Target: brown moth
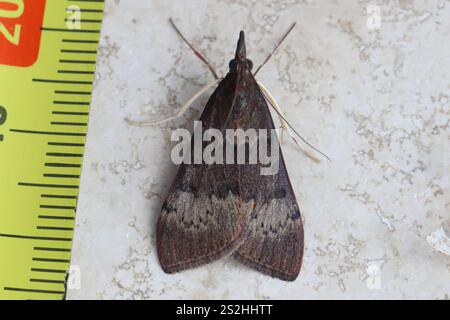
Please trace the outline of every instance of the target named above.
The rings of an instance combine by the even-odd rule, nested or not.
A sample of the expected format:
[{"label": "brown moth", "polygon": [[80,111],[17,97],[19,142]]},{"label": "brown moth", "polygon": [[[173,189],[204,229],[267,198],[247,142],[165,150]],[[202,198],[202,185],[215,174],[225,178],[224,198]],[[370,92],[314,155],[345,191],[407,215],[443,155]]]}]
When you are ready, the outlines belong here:
[{"label": "brown moth", "polygon": [[[301,214],[290,182],[281,151],[279,147],[279,167],[276,175],[260,175],[260,164],[181,164],[158,218],[156,235],[158,257],[163,270],[168,273],[173,273],[205,264],[230,254],[238,261],[265,274],[287,281],[294,281],[299,274],[302,262],[304,242],[304,234]],[[223,132],[227,129],[271,129],[275,128],[266,99],[252,73],[252,62],[247,58],[244,31],[240,32],[235,57],[229,64],[229,71],[210,98],[200,118],[203,130],[214,128]],[[273,138],[267,136],[269,149]]]}]

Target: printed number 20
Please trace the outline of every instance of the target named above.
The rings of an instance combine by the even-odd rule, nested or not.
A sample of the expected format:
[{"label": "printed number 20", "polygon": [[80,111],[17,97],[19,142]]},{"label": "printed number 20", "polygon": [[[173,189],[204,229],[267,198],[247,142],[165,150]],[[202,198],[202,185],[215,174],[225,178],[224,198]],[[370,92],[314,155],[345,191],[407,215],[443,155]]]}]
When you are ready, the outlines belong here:
[{"label": "printed number 20", "polygon": [[[24,4],[23,0],[0,0],[0,4],[3,3],[9,3],[15,6],[15,8],[7,10],[8,9],[0,9],[0,18],[8,18],[12,19],[19,18],[23,14],[24,8]],[[14,25],[14,30],[12,34],[0,21],[0,33],[4,35],[8,41],[15,45],[19,45],[21,28],[21,25],[17,24]]]}]

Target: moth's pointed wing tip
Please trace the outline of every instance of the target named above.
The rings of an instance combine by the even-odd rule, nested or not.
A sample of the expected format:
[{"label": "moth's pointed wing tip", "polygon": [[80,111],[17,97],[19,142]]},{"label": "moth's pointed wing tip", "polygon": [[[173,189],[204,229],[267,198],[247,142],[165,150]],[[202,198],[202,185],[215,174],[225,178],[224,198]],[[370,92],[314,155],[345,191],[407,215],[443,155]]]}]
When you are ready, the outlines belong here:
[{"label": "moth's pointed wing tip", "polygon": [[159,259],[161,267],[164,272],[164,273],[169,274],[173,274],[178,272],[182,270],[177,270],[173,268],[171,268],[168,266],[162,263]]},{"label": "moth's pointed wing tip", "polygon": [[297,274],[283,274],[279,276],[271,276],[273,277],[283,281],[290,282],[294,282],[298,277],[299,273],[295,273]]},{"label": "moth's pointed wing tip", "polygon": [[171,264],[165,263],[163,259],[162,260],[158,253],[159,262],[161,267],[161,268],[164,272],[165,273],[170,275],[173,274],[177,273],[190,269],[197,267],[199,267],[197,265],[185,264],[187,263],[179,264]]},{"label": "moth's pointed wing tip", "polygon": [[233,255],[233,258],[244,265],[256,270],[261,273],[280,280],[288,282],[294,282],[298,277],[300,272],[301,266],[301,260],[297,267],[293,271],[279,270],[275,270],[269,266],[265,266],[255,261],[253,261],[240,254],[237,250]]}]

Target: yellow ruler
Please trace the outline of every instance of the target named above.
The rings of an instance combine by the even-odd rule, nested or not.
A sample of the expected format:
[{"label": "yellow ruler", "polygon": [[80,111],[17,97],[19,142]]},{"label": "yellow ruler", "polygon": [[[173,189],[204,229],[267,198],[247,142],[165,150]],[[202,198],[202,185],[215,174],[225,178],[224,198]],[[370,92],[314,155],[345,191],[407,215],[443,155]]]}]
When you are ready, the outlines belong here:
[{"label": "yellow ruler", "polygon": [[104,5],[104,0],[0,0],[0,299],[63,299],[66,291],[66,277],[69,268],[78,192],[87,128],[91,94]]}]

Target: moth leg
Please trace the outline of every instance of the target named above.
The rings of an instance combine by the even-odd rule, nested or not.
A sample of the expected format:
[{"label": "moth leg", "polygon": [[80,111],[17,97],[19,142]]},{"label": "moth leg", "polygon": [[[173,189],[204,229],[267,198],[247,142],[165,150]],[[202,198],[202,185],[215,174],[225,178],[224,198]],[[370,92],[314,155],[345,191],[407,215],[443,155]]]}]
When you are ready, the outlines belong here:
[{"label": "moth leg", "polygon": [[[288,134],[298,147],[302,149],[305,154],[316,162],[321,162],[318,158],[311,154],[311,152],[305,148],[302,144],[301,145],[295,136],[297,136],[306,144],[317,152],[323,155],[326,159],[330,161],[329,157],[327,156],[308,142],[299,134],[292,127],[287,121],[274,97],[263,84],[258,81],[257,82],[264,96],[269,103],[272,107],[277,113],[280,119],[283,129],[287,129],[286,130]],[[291,128],[293,132],[288,129]]]},{"label": "moth leg", "polygon": [[289,131],[287,122],[284,117],[281,117],[282,113],[281,109],[273,96],[263,84],[258,81],[257,82],[261,89],[264,93],[266,97],[266,99],[270,100],[277,112],[278,113],[281,125],[280,142],[283,142],[284,132],[288,132],[289,135],[292,139],[292,135]]},{"label": "moth leg", "polygon": [[279,138],[281,145],[284,141],[284,134],[285,128],[282,126],[275,128],[276,133]]},{"label": "moth leg", "polygon": [[279,118],[281,125],[281,130],[280,139],[281,143],[283,141],[283,137],[284,131],[287,131],[290,136],[291,136],[288,129],[288,125],[286,119],[282,116],[282,112],[278,104],[275,99],[264,85],[258,81],[257,82],[259,86],[263,92],[267,100],[270,100],[270,102],[276,110],[279,116]]},{"label": "moth leg", "polygon": [[135,126],[142,127],[155,126],[178,118],[184,115],[185,113],[194,102],[209,89],[213,86],[219,83],[222,79],[223,78],[219,78],[201,88],[192,98],[188,100],[188,102],[184,104],[176,115],[159,121],[154,122],[146,121],[138,121],[130,120],[129,118],[125,118],[125,121],[129,124]]},{"label": "moth leg", "polygon": [[175,30],[176,32],[182,39],[190,48],[194,53],[202,62],[206,64],[213,76],[216,80],[219,79],[219,78],[216,72],[209,62],[197,51],[194,47],[184,36],[174,22],[172,18],[170,18],[169,21],[172,26]]}]

